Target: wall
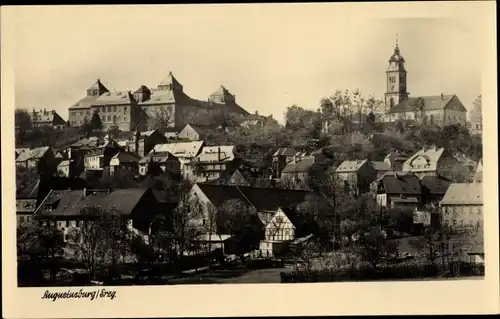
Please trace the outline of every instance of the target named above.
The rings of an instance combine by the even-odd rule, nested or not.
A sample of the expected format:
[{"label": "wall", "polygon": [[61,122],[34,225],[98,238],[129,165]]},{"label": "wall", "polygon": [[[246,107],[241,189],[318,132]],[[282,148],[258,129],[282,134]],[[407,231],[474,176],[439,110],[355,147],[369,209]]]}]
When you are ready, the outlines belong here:
[{"label": "wall", "polygon": [[71,126],[76,127],[77,127],[83,124],[84,120],[87,119],[90,123],[92,112],[91,114],[91,110],[90,106],[85,108],[77,109],[69,109],[69,114],[68,119]]},{"label": "wall", "polygon": [[442,222],[449,225],[456,226],[473,226],[475,227],[479,225],[482,226],[483,222],[483,205],[446,205],[441,205],[442,218]]}]

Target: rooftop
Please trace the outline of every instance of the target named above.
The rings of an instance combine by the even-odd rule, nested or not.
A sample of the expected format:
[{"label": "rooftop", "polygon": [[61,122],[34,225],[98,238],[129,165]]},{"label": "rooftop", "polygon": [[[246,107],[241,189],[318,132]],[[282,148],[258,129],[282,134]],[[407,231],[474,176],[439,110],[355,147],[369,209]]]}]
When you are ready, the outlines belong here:
[{"label": "rooftop", "polygon": [[[114,209],[119,213],[123,215],[130,215],[133,210],[145,194],[148,189],[134,188],[129,189],[118,189],[110,192],[101,190],[100,191],[86,190],[52,190],[41,204],[36,213],[45,216],[77,216],[82,214],[83,209],[93,207],[100,207],[101,209],[108,210]],[[53,206],[51,210],[45,210],[44,206],[46,203]]]},{"label": "rooftop", "polygon": [[451,183],[446,193],[441,202],[441,205],[483,205],[483,183]]},{"label": "rooftop", "polygon": [[357,172],[366,162],[367,164],[367,160],[356,160],[350,161],[352,160],[346,160],[339,165],[335,171],[338,173],[347,172]]},{"label": "rooftop", "polygon": [[[394,106],[388,113],[395,113],[413,111],[417,108],[421,107],[425,111],[437,110],[441,110],[445,108],[453,98],[456,98],[456,95],[439,95],[435,96],[410,97],[406,100]],[[465,108],[463,111],[467,111]]]}]

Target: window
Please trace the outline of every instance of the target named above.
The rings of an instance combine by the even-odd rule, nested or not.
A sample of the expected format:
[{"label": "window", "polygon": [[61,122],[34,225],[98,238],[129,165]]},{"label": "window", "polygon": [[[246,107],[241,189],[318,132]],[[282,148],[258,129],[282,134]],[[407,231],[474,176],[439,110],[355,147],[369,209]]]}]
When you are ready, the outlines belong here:
[{"label": "window", "polygon": [[125,114],[126,110],[127,112],[127,107],[126,106],[123,108]]},{"label": "window", "polygon": [[20,216],[20,222],[23,223],[24,223],[24,216]]},{"label": "window", "polygon": [[80,116],[84,115],[83,114],[83,112],[80,112]]},{"label": "window", "polygon": [[111,121],[111,116],[109,114],[107,117],[108,122],[109,121]]},{"label": "window", "polygon": [[69,227],[70,226],[70,222],[68,219],[66,222],[66,227]]},{"label": "window", "polygon": [[105,113],[106,112],[106,108],[104,105],[102,108],[102,112]]},{"label": "window", "polygon": [[111,112],[111,106],[108,106],[108,110],[107,108],[108,112]]},{"label": "window", "polygon": [[113,106],[113,112],[116,112],[117,111],[117,107],[115,106]]}]

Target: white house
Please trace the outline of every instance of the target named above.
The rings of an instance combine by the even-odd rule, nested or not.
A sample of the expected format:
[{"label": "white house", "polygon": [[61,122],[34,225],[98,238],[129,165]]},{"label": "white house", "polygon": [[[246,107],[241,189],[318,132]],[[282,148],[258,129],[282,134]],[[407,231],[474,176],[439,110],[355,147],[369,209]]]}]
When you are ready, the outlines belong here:
[{"label": "white house", "polygon": [[294,219],[287,210],[288,214],[280,207],[265,226],[265,239],[260,242],[260,250],[264,256],[273,256],[286,250],[288,246],[295,238],[296,227],[292,221]]}]

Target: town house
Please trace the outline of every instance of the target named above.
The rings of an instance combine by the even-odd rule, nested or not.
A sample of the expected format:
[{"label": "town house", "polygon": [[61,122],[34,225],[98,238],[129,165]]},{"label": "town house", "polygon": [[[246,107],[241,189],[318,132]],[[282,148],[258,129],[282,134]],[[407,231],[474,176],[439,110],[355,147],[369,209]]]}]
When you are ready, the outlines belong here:
[{"label": "town house", "polygon": [[264,226],[264,238],[260,243],[259,249],[261,254],[266,257],[282,256],[287,254],[292,246],[298,241],[307,240],[311,238],[314,234],[312,232],[314,231],[312,225],[300,220],[298,213],[296,208],[289,207],[285,209],[279,208],[276,212]]},{"label": "town house", "polygon": [[429,148],[424,147],[409,158],[403,165],[403,171],[409,171],[414,172],[418,177],[438,175],[453,180],[454,170],[460,164],[456,158],[446,149],[433,147]]},{"label": "town house", "polygon": [[292,186],[299,189],[309,189],[310,176],[313,172],[313,169],[319,169],[317,170],[326,169],[328,162],[326,156],[318,153],[310,154],[302,156],[301,157],[300,153],[293,157],[292,161],[288,162],[281,172],[281,176],[280,181],[283,185]]},{"label": "town house", "polygon": [[[251,219],[260,230],[259,234],[254,234],[255,237],[248,240],[251,244],[247,247],[248,251],[258,249],[260,241],[265,239],[264,231],[266,226],[279,209],[286,210],[290,208],[297,208],[299,204],[303,203],[310,192],[298,190],[289,190],[274,188],[267,188],[240,186],[218,185],[200,183],[194,185],[190,191],[189,195],[195,203],[201,207],[200,215],[193,221],[202,228],[207,222],[211,211],[216,211],[220,209],[229,201],[239,201],[249,206],[256,215]],[[213,234],[213,238],[217,238],[220,235],[234,235],[232,234],[222,233],[220,234]]]},{"label": "town house", "polygon": [[120,171],[129,171],[135,174],[139,174],[139,162],[142,158],[134,152],[124,151],[120,151],[110,159],[110,175],[119,175]]},{"label": "town house", "polygon": [[404,162],[408,161],[408,156],[405,154],[401,152],[397,151],[393,151],[389,152],[384,159],[384,162],[387,163],[392,171],[402,171],[403,169]]},{"label": "town house", "polygon": [[467,226],[481,228],[483,227],[483,183],[452,183],[447,190],[445,195],[440,203],[440,208],[442,216],[441,222],[446,225],[457,228]]},{"label": "town house", "polygon": [[86,171],[104,171],[104,169],[109,167],[111,158],[121,151],[122,149],[116,142],[112,141],[108,141],[101,145],[100,145],[86,152],[84,156],[84,166]]},{"label": "town house", "polygon": [[23,168],[31,169],[35,169],[39,172],[47,173],[54,172],[56,168],[56,163],[55,154],[51,146],[47,146],[29,149],[24,151],[19,154],[15,161],[16,163],[16,167]]},{"label": "town house", "polygon": [[238,150],[236,146],[226,146],[204,146],[199,154],[191,161],[185,164],[185,177],[196,182],[207,182],[215,180],[221,177],[226,170],[231,170],[239,166],[241,159]]},{"label": "town house", "polygon": [[217,127],[188,124],[178,133],[177,138],[182,140],[197,141],[210,139],[216,133]]},{"label": "town house", "polygon": [[154,147],[148,154],[155,153],[163,153],[167,152],[179,159],[180,165],[180,169],[182,174],[186,177],[186,174],[190,172],[186,170],[186,164],[192,161],[195,157],[199,155],[201,151],[205,144],[204,141],[195,141],[191,142],[185,142],[173,143],[159,144]]},{"label": "town house", "polygon": [[67,122],[54,110],[48,110],[44,109],[39,111],[33,110],[31,114],[30,113],[33,127],[36,128],[40,128],[47,127],[52,128],[55,130],[61,130],[67,126]]},{"label": "town house", "polygon": [[72,230],[81,228],[84,223],[88,221],[88,216],[86,210],[94,207],[99,208],[105,212],[109,213],[114,210],[117,213],[129,223],[129,228],[140,235],[148,235],[151,223],[158,212],[158,203],[151,189],[138,188],[110,190],[111,189],[102,190],[88,189],[84,188],[83,190],[52,190],[41,203],[33,216],[42,225],[49,223],[55,223],[56,227],[63,232],[66,241],[71,241],[70,236]]},{"label": "town house", "polygon": [[157,152],[154,148],[151,152],[139,160],[139,173],[141,176],[150,175],[157,175],[161,173],[167,173],[173,176],[180,176],[181,172],[181,163],[178,158],[167,151],[161,152]]},{"label": "town house", "polygon": [[388,209],[400,208],[406,210],[414,210],[418,208],[421,201],[422,192],[418,177],[414,174],[410,172],[387,172],[382,178],[378,180],[377,187],[377,205],[380,207],[384,207]]},{"label": "town house", "polygon": [[335,173],[336,178],[342,183],[347,191],[358,195],[370,191],[370,184],[377,179],[377,172],[373,165],[372,166],[368,160],[347,160],[343,162],[336,168]]},{"label": "town house", "polygon": [[276,178],[280,178],[282,170],[285,168],[286,164],[292,161],[296,158],[298,151],[293,148],[287,147],[285,148],[280,148],[273,154],[272,159],[272,168],[274,172]]},{"label": "town house", "polygon": [[19,227],[19,225],[27,224],[32,222],[33,214],[43,200],[52,189],[56,190],[73,189],[82,189],[88,186],[84,180],[77,178],[71,178],[42,175],[26,187],[16,192],[16,214]]}]

